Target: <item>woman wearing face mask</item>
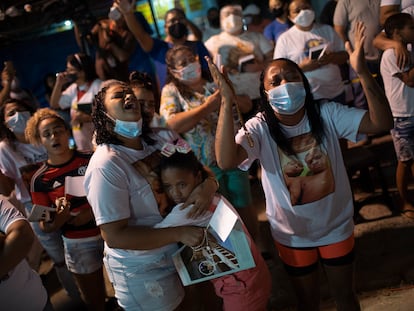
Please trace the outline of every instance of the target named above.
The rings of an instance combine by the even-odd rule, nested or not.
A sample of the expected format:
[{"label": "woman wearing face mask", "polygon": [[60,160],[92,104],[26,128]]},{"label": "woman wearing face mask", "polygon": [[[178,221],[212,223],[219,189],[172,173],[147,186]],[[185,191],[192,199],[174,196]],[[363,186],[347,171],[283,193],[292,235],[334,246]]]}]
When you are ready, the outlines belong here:
[{"label": "woman wearing face mask", "polygon": [[[341,155],[339,138],[345,138],[356,142],[359,133],[376,133],[388,130],[392,127],[393,121],[389,106],[383,91],[372,77],[365,63],[363,49],[365,25],[358,23],[355,32],[355,51],[351,52],[349,44],[347,48],[351,65],[358,74],[369,102],[369,112],[361,109],[350,108],[334,102],[321,103],[314,100],[309,84],[303,72],[298,65],[287,59],[274,59],[264,71],[261,78],[262,111],[246,122],[247,131],[241,130],[234,138],[231,108],[234,99],[233,90],[227,79],[210,63],[212,74],[220,88],[222,99],[216,137],[216,147],[218,164],[223,168],[240,167],[246,170],[255,159],[259,159],[262,167],[262,180],[266,201],[266,211],[275,245],[290,277],[298,298],[298,310],[319,310],[320,299],[318,262],[322,263],[338,310],[361,310],[355,293],[353,261],[354,257],[353,214],[353,200],[348,178]],[[308,176],[286,177],[284,166],[288,158],[299,160],[308,172],[310,185],[319,189],[322,183],[320,177],[318,185],[313,179],[324,171],[324,182],[330,182],[333,188],[319,192],[319,196],[307,199],[307,202],[295,203],[289,183],[294,179],[303,180]],[[317,150],[324,164],[318,170],[310,160],[310,156]],[[304,186],[300,188],[295,187],[296,194],[300,197]],[[248,140],[249,136],[253,141],[253,147]]]},{"label": "woman wearing face mask", "polygon": [[[248,174],[237,169],[225,171],[219,169],[216,162],[214,146],[215,130],[217,122],[218,110],[221,98],[214,84],[208,81],[202,72],[195,54],[187,46],[174,46],[167,54],[166,59],[168,70],[168,83],[161,91],[160,115],[165,118],[168,127],[184,137],[189,144],[201,163],[213,170],[220,183],[220,191],[237,209],[249,229],[250,233],[254,236],[256,232],[256,223],[251,206],[251,195]],[[248,111],[251,107],[251,100],[246,96],[238,96],[238,104],[242,113]],[[240,119],[235,110],[235,118]]]},{"label": "woman wearing face mask", "polygon": [[[182,303],[184,291],[172,262],[171,255],[178,249],[177,242],[192,246],[199,245],[203,235],[203,228],[186,226],[157,229],[151,227],[163,219],[147,175],[141,173],[135,166],[144,165],[153,173],[160,157],[159,152],[162,146],[147,130],[142,128],[143,124],[140,104],[129,85],[116,81],[104,87],[95,98],[92,114],[96,130],[96,141],[98,145],[89,163],[85,176],[85,190],[105,243],[105,255],[104,262],[115,289],[115,295],[120,306],[126,310],[174,310]],[[193,192],[186,205],[196,203],[189,211],[189,216],[197,216],[207,209],[217,187],[216,181],[208,178]]]},{"label": "woman wearing face mask", "polygon": [[[91,117],[91,107],[94,96],[99,90],[101,86],[101,80],[97,78],[93,61],[88,55],[81,53],[78,53],[67,56],[66,71],[62,72],[57,75],[56,82],[50,98],[50,106],[55,109],[65,109],[70,108],[72,134],[78,151],[86,152],[90,152],[94,150],[93,137],[94,128]],[[62,92],[63,84],[72,83]]]},{"label": "woman wearing face mask", "polygon": [[[0,109],[0,131],[1,135],[0,150],[0,174],[3,177],[0,186],[2,194],[9,196],[14,188],[14,196],[23,206],[20,211],[25,215],[29,215],[32,209],[32,201],[30,193],[29,185],[31,177],[43,162],[47,160],[47,150],[42,146],[35,146],[29,143],[25,136],[26,123],[35,111],[34,107],[22,101],[18,100],[10,99],[3,104]],[[53,261],[56,273],[63,287],[72,298],[79,298],[79,293],[72,277],[64,264],[64,253],[62,241],[60,234],[46,234],[40,228],[38,222],[30,222],[31,225],[40,243]],[[42,251],[38,241],[36,240],[29,254],[28,260],[33,269],[38,269],[40,263]]]},{"label": "woman wearing face mask", "polygon": [[[327,99],[346,104],[344,86],[340,70],[339,65],[347,62],[348,56],[344,48],[343,42],[339,37],[331,26],[315,23],[315,13],[310,3],[306,0],[292,0],[288,6],[288,17],[294,25],[288,30],[279,36],[274,52],[273,58],[286,58],[296,62],[303,71],[309,81],[313,95],[316,100],[323,99]],[[311,51],[318,48],[323,53],[319,58],[317,53]]]}]

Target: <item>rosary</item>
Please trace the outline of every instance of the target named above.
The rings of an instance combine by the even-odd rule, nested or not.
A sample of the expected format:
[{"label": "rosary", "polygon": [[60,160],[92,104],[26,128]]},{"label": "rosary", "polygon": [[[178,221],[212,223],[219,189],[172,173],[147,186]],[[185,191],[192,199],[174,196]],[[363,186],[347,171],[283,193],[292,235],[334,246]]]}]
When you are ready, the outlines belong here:
[{"label": "rosary", "polygon": [[208,234],[208,225],[204,230],[204,235],[201,243],[198,246],[192,247],[191,246],[193,253],[190,261],[196,260],[200,253],[204,259],[198,265],[198,270],[202,275],[207,276],[212,275],[216,270],[216,264],[213,257],[214,253],[209,243]]}]

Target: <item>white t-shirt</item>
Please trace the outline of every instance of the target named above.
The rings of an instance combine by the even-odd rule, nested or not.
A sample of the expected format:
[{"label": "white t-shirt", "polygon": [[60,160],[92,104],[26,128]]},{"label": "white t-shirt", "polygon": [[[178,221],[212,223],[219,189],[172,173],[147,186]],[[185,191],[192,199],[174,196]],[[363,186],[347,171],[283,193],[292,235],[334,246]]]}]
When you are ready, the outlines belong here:
[{"label": "white t-shirt", "polygon": [[[125,219],[129,219],[129,224],[133,226],[147,226],[152,227],[163,219],[159,212],[157,203],[153,193],[151,187],[145,178],[140,175],[132,165],[133,163],[146,157],[155,151],[156,147],[147,145],[143,142],[144,146],[144,150],[136,150],[119,145],[110,145],[102,144],[97,147],[90,161],[86,171],[84,184],[88,199],[93,211],[97,225],[108,223]],[[105,242],[105,252],[110,255],[119,258],[133,258],[137,256],[141,258],[159,253],[163,253],[174,248],[178,248],[176,244],[165,246],[157,249],[147,250],[132,250],[109,248]]]},{"label": "white t-shirt", "polygon": [[[204,44],[215,61],[217,54],[221,54],[222,65],[227,66],[234,69],[238,69],[238,62],[241,57],[248,55],[253,54],[255,59],[259,61],[264,61],[265,55],[272,51],[273,45],[262,33],[246,31],[236,36],[223,31],[219,34],[211,37]],[[260,97],[259,89],[260,81],[260,72],[241,72],[228,75],[234,85],[236,94],[240,95],[244,94],[249,96],[252,100]]]},{"label": "white t-shirt", "polygon": [[[259,159],[262,169],[262,182],[266,200],[266,213],[270,224],[273,238],[281,244],[294,247],[312,247],[339,242],[349,237],[353,231],[353,204],[352,195],[338,139],[345,138],[353,141],[357,141],[357,131],[361,120],[366,111],[360,109],[350,108],[332,101],[321,105],[321,114],[327,135],[320,146],[308,135],[310,128],[307,116],[295,126],[282,126],[292,140],[304,169],[293,177],[288,175],[286,165],[289,159],[278,147],[270,135],[269,128],[264,120],[264,116],[260,113],[246,122],[246,126],[254,142],[254,146],[250,147],[243,129],[236,135],[236,142],[242,145],[248,154],[248,158],[238,167],[247,170],[255,159]],[[312,151],[321,149],[327,163],[321,173],[311,173],[311,165],[302,160],[307,160],[306,155]],[[301,192],[296,204],[292,204],[291,196],[296,193],[298,188]]]},{"label": "white t-shirt", "polygon": [[[407,71],[411,68],[407,67],[402,70],[398,67],[395,54],[393,49],[388,49],[383,52],[380,69],[384,84],[385,93],[389,102],[393,117],[409,117],[414,116],[414,88],[407,85],[399,78],[395,76],[398,73]],[[411,64],[414,60],[414,53],[411,52]]]},{"label": "white t-shirt", "polygon": [[[86,90],[78,101],[78,87],[76,83],[72,83],[68,88],[63,91],[61,96],[59,100],[59,106],[63,109],[71,108],[71,115],[73,115],[78,107],[78,105],[85,104],[92,104],[95,96],[99,91],[101,87],[102,81],[98,79],[96,79],[88,86],[79,87],[79,91],[80,89]],[[94,147],[93,140],[94,127],[93,122],[84,122],[80,128],[76,126],[72,126],[72,133],[78,150],[86,152],[93,151]]]},{"label": "white t-shirt", "polygon": [[[328,44],[327,51],[334,52],[345,51],[344,45],[342,41],[330,25],[326,25],[314,24],[313,28],[309,31],[303,31],[295,26],[292,27],[280,35],[274,51],[274,59],[283,57],[291,60],[298,64],[302,62],[304,59],[309,57],[309,48],[323,44]],[[339,95],[344,91],[344,87],[339,67],[334,64],[328,64],[314,70],[304,72],[310,84],[313,95],[315,99],[331,99]]]},{"label": "white t-shirt", "polygon": [[15,181],[15,188],[16,198],[23,204],[31,202],[31,196],[23,180],[20,169],[21,169],[28,165],[33,164],[41,163],[47,160],[48,157],[46,149],[42,146],[35,146],[31,144],[26,144],[18,142],[15,142],[15,150],[5,141],[0,141],[0,169],[3,174]]},{"label": "white t-shirt", "polygon": [[[32,270],[24,258],[20,263],[13,268],[9,273],[9,278],[0,282],[0,298],[2,310],[36,310],[41,311],[45,307],[47,300],[47,293],[38,274]],[[10,225],[17,221],[27,221],[23,215],[12,205],[6,200],[4,196],[0,195],[0,231],[6,233]]]}]

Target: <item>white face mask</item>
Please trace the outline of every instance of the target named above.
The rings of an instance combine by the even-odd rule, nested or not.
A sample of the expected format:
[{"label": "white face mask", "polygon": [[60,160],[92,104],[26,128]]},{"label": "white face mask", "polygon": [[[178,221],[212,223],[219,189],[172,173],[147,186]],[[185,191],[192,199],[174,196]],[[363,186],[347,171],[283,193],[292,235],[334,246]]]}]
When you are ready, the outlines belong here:
[{"label": "white face mask", "polygon": [[313,10],[309,9],[304,9],[306,10],[301,10],[297,16],[292,20],[293,23],[303,27],[308,27],[312,24],[315,19],[315,13]]},{"label": "white face mask", "polygon": [[230,34],[234,34],[239,32],[242,30],[243,24],[242,17],[237,15],[231,14],[221,20],[221,26],[222,30]]},{"label": "white face mask", "polygon": [[268,95],[268,100],[274,111],[280,114],[290,115],[294,114],[300,110],[304,105],[306,96],[306,92],[304,86],[302,82],[290,82],[278,86],[266,92]]},{"label": "white face mask", "polygon": [[198,81],[201,77],[201,67],[200,63],[198,61],[191,63],[181,69],[177,70],[172,70],[174,74],[175,77],[181,81],[186,82],[194,82]]},{"label": "white face mask", "polygon": [[14,115],[9,118],[6,122],[7,127],[14,133],[17,134],[23,134],[25,131],[26,125],[31,116],[30,112],[27,111],[19,112],[16,111]]},{"label": "white face mask", "polygon": [[142,131],[142,125],[143,121],[142,118],[138,121],[126,121],[115,119],[109,115],[110,114],[105,113],[107,117],[114,121],[115,123],[114,132],[117,134],[126,138],[135,138],[141,135]]}]

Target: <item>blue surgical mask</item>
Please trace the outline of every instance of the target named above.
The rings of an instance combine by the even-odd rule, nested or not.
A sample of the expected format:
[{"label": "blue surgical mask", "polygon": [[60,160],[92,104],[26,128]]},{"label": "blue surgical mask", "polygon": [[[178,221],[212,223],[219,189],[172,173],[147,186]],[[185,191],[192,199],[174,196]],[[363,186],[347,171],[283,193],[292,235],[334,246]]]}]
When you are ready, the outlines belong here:
[{"label": "blue surgical mask", "polygon": [[126,121],[115,119],[106,113],[105,113],[108,117],[109,118],[115,122],[114,132],[117,134],[126,138],[135,138],[141,135],[142,131],[142,118],[138,121]]},{"label": "blue surgical mask", "polygon": [[23,134],[25,131],[26,125],[31,116],[30,112],[26,111],[20,112],[16,111],[14,115],[9,118],[6,122],[7,127],[14,133],[17,134]]},{"label": "blue surgical mask", "polygon": [[274,111],[280,114],[290,115],[294,114],[300,110],[304,105],[306,96],[306,92],[304,86],[302,82],[290,82],[288,83],[282,84],[266,92],[268,95],[268,100]]}]

